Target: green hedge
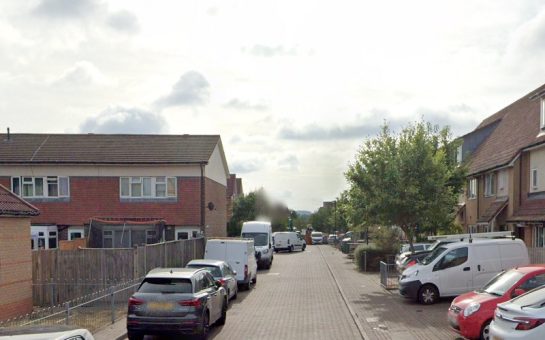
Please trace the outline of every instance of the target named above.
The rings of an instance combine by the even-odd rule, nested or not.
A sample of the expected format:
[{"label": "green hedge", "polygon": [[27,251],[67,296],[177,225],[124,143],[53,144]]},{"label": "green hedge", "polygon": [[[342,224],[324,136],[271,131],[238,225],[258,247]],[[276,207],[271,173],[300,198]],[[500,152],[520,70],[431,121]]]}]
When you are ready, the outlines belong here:
[{"label": "green hedge", "polygon": [[[355,249],[354,256],[357,266],[360,271],[364,271],[365,269],[368,271],[380,271],[380,261],[387,262],[387,255],[391,255],[391,251],[378,249],[377,247],[370,245],[362,244]],[[365,260],[367,260],[367,265],[365,265]],[[367,253],[367,256],[364,254]]]}]

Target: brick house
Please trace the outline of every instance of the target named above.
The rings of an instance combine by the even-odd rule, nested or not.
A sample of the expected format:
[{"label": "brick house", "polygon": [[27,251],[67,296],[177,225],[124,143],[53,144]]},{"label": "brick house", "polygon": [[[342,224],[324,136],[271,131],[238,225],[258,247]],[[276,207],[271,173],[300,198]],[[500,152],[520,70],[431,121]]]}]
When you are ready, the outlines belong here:
[{"label": "brick house", "polygon": [[233,209],[234,201],[239,197],[244,196],[242,185],[242,178],[237,178],[236,174],[230,174],[227,183],[227,220],[229,221],[233,215]]},{"label": "brick house", "polygon": [[528,247],[545,247],[544,225],[545,221],[545,84],[538,88],[498,112],[483,120],[475,130],[461,137],[463,143],[458,152],[458,159],[468,164],[468,179],[463,208],[459,216],[467,231],[478,232],[512,230],[519,237],[524,239]]},{"label": "brick house", "polygon": [[227,219],[226,189],[229,172],[220,136],[216,135],[118,135],[96,134],[11,134],[0,135],[0,183],[40,209],[41,215],[32,218],[32,248],[57,248],[60,240],[69,240],[86,237],[90,247],[131,247],[138,244],[158,242],[164,240],[188,239],[200,236],[225,236]]},{"label": "brick house", "polygon": [[31,250],[29,246],[30,220],[39,214],[39,210],[12,193],[5,187],[0,185],[0,292],[0,321],[31,312],[33,307],[32,298],[32,259]]}]

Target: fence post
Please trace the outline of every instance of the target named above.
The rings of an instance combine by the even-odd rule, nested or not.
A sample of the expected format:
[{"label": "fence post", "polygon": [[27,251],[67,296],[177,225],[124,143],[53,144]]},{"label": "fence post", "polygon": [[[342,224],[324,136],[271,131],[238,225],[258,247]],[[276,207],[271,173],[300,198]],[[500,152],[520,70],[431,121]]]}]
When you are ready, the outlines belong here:
[{"label": "fence post", "polygon": [[70,311],[70,302],[66,302],[65,305],[66,313],[66,317],[65,324],[68,325],[69,325]]},{"label": "fence post", "polygon": [[114,324],[115,322],[115,304],[114,286],[112,286],[110,287],[111,303],[111,323]]},{"label": "fence post", "polygon": [[365,251],[363,252],[364,258],[364,272],[367,272],[367,251]]}]

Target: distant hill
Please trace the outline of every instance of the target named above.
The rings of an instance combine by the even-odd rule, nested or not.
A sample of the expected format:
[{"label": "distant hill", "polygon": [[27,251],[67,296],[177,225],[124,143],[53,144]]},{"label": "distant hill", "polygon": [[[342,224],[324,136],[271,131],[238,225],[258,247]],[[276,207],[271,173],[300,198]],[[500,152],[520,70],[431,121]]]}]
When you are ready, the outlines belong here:
[{"label": "distant hill", "polygon": [[297,215],[303,217],[310,216],[312,213],[313,212],[302,210],[296,210]]}]

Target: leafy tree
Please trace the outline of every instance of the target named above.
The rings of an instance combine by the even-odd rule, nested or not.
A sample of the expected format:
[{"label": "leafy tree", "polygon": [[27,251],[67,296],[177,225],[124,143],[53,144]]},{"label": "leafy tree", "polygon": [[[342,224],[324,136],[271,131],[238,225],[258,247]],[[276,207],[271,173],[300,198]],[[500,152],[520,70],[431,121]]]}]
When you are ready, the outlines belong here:
[{"label": "leafy tree", "polygon": [[412,247],[412,239],[416,232],[437,231],[450,227],[454,220],[455,208],[459,194],[463,189],[465,169],[457,164],[453,158],[457,145],[451,139],[448,127],[440,129],[436,126],[421,121],[410,125],[395,136],[385,124],[378,136],[366,141],[357,153],[355,162],[351,164],[345,175],[350,185],[348,192],[355,211],[361,214],[361,220],[371,224],[400,227],[410,240]]}]

